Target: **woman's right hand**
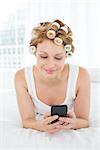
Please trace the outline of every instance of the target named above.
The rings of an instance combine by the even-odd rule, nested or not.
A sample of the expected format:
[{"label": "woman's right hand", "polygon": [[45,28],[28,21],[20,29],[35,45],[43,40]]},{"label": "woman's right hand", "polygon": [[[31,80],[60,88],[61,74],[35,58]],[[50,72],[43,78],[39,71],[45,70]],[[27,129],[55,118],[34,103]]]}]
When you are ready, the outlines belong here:
[{"label": "woman's right hand", "polygon": [[56,128],[59,124],[61,122],[58,121],[52,124],[50,123],[53,121],[59,118],[60,117],[56,115],[52,116],[48,113],[46,113],[43,118],[44,119],[38,120],[36,122],[36,126],[39,131],[46,132],[50,134],[54,133],[59,131],[61,129]]}]

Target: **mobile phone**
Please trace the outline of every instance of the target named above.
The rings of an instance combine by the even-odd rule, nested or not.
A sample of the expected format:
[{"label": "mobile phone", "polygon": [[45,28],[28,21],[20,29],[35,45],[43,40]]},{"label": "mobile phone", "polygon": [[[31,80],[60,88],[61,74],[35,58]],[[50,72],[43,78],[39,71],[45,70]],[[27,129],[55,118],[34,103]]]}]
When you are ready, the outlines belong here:
[{"label": "mobile phone", "polygon": [[[66,105],[54,105],[52,106],[51,107],[51,116],[56,115],[58,115],[60,117],[66,117],[67,115],[68,110],[68,106]],[[54,123],[58,121],[59,119],[58,117],[57,119],[51,122],[52,123]]]}]

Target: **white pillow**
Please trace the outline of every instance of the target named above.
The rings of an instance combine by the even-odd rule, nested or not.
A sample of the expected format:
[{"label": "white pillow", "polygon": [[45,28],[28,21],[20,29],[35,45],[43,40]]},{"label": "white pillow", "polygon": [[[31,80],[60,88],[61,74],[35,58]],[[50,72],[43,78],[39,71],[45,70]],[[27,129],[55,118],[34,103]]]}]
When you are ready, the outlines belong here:
[{"label": "white pillow", "polygon": [[100,68],[89,68],[88,70],[90,74],[91,80],[91,82],[100,82]]},{"label": "white pillow", "polygon": [[17,104],[16,95],[14,91],[12,90],[8,90],[6,91],[0,91],[0,105],[1,103],[0,108],[0,121],[5,121],[13,123],[19,125],[21,124],[21,120]]},{"label": "white pillow", "polygon": [[98,120],[99,119],[100,121],[100,82],[92,82],[91,85],[91,95],[90,108],[90,120],[94,120],[94,119]]}]

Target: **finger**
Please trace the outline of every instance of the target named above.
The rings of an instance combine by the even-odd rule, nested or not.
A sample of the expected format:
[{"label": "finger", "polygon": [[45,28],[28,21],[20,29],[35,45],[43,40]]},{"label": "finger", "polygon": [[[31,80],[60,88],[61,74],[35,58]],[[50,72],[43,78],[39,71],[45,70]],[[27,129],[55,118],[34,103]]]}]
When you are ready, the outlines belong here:
[{"label": "finger", "polygon": [[62,125],[66,122],[60,120],[59,123],[61,125]]},{"label": "finger", "polygon": [[61,122],[67,122],[68,118],[67,120],[67,117],[60,117],[59,120]]},{"label": "finger", "polygon": [[62,129],[56,128],[55,129],[49,130],[48,133],[51,134],[57,133],[57,132],[61,130]]},{"label": "finger", "polygon": [[72,129],[73,129],[72,126],[72,124],[67,124],[69,125],[63,127],[67,130]]},{"label": "finger", "polygon": [[52,129],[56,128],[56,126],[60,125],[60,121],[57,121],[57,122],[49,125],[51,128]]},{"label": "finger", "polygon": [[46,129],[47,131],[51,131],[52,130],[57,128],[55,127],[59,125],[59,120],[58,122],[51,124],[47,124]]},{"label": "finger", "polygon": [[64,126],[66,126],[70,123],[63,123]]},{"label": "finger", "polygon": [[59,120],[60,121],[61,121],[67,124],[72,123],[73,119],[73,118],[64,117],[60,117]]},{"label": "finger", "polygon": [[47,118],[46,117],[45,123],[48,124],[49,124],[53,121],[59,118],[59,116],[57,115],[53,115],[55,116],[51,116]]},{"label": "finger", "polygon": [[67,130],[72,129],[72,125],[70,124],[66,124],[68,125],[59,125],[55,128],[62,129],[66,129]]}]

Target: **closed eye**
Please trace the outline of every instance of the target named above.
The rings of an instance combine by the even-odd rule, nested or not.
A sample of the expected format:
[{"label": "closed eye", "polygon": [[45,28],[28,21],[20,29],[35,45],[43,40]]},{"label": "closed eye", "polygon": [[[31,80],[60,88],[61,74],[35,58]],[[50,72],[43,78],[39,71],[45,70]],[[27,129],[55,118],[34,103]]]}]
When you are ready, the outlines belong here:
[{"label": "closed eye", "polygon": [[54,59],[60,60],[63,58],[54,57],[56,58]]},{"label": "closed eye", "polygon": [[46,56],[40,56],[41,58],[46,59],[48,57]]},{"label": "closed eye", "polygon": [[[39,56],[43,59],[47,59],[49,57],[47,56]],[[56,60],[61,60],[63,58],[61,57],[55,57]]]}]

